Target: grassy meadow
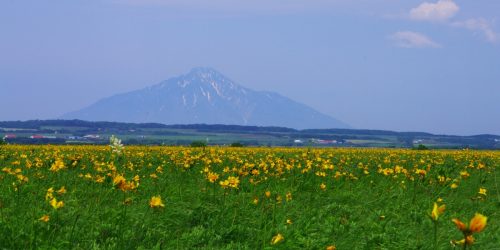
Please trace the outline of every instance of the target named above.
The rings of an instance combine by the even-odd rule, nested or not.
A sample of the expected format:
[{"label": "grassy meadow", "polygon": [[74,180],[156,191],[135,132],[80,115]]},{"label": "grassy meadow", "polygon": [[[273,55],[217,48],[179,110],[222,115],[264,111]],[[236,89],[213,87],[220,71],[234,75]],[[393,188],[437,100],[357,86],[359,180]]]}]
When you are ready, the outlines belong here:
[{"label": "grassy meadow", "polygon": [[212,147],[200,148],[176,147],[132,146],[113,151],[109,146],[27,146],[5,145],[0,147],[0,249],[465,249],[500,249],[500,151],[445,150],[369,149],[243,148]]}]

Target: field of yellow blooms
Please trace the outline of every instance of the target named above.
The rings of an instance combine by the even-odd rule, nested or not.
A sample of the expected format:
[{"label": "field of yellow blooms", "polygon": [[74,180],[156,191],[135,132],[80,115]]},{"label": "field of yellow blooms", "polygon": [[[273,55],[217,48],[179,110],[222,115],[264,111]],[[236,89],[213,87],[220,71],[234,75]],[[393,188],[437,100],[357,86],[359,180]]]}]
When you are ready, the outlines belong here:
[{"label": "field of yellow blooms", "polygon": [[0,249],[245,249],[500,249],[500,151],[445,150],[423,151],[400,149],[337,149],[275,148],[236,148],[208,147],[204,148],[133,146],[118,149],[107,146],[25,146],[7,145],[0,148]]}]

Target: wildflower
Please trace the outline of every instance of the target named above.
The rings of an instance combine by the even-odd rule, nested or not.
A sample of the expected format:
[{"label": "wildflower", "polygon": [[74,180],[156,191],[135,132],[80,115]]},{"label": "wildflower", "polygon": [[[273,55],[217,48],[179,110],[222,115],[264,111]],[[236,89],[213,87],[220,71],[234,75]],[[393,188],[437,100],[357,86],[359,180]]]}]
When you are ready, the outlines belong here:
[{"label": "wildflower", "polygon": [[119,185],[127,180],[121,175],[116,175],[113,179],[113,183],[115,186]]},{"label": "wildflower", "polygon": [[276,197],[276,201],[277,203],[281,203],[282,202],[282,198],[281,195],[277,195]]},{"label": "wildflower", "polygon": [[474,217],[472,218],[470,222],[469,229],[472,233],[481,232],[485,227],[487,223],[487,217],[479,213],[476,213]]},{"label": "wildflower", "polygon": [[139,175],[135,175],[133,178],[133,181],[138,182],[140,181],[140,176]]},{"label": "wildflower", "polygon": [[487,194],[487,189],[485,188],[480,188],[478,193],[481,195],[482,195],[486,196]]},{"label": "wildflower", "polygon": [[292,200],[292,195],[289,191],[286,195],[286,200],[287,202]]},{"label": "wildflower", "polygon": [[329,245],[331,246],[327,246],[326,249],[327,250],[336,250],[337,249],[335,245]]},{"label": "wildflower", "polygon": [[259,203],[259,199],[256,197],[255,197],[252,202],[255,206],[256,205]]},{"label": "wildflower", "polygon": [[121,154],[122,151],[124,147],[122,143],[120,142],[122,141],[115,136],[113,134],[110,138],[110,146],[112,150],[113,153]]},{"label": "wildflower", "polygon": [[265,194],[265,195],[268,199],[269,197],[270,199],[271,193],[270,191],[266,191]]},{"label": "wildflower", "polygon": [[219,175],[215,173],[211,172],[208,172],[207,176],[207,180],[208,178],[209,182],[214,183],[215,183],[215,182],[219,177]]},{"label": "wildflower", "polygon": [[50,169],[48,170],[55,172],[56,172],[65,168],[64,162],[60,159],[56,159],[54,163],[52,164]]},{"label": "wildflower", "polygon": [[37,220],[44,222],[48,222],[50,219],[49,215],[43,215],[42,217]]},{"label": "wildflower", "polygon": [[463,179],[467,179],[470,175],[467,171],[462,171],[461,170],[460,175]]},{"label": "wildflower", "polygon": [[463,233],[464,237],[465,238],[459,241],[452,241],[452,243],[457,244],[473,245],[474,241],[473,233],[478,233],[480,232],[486,227],[487,223],[487,217],[479,213],[476,213],[474,217],[471,220],[468,226],[464,223],[462,222],[458,219],[454,219],[452,220],[460,231]]},{"label": "wildflower", "polygon": [[271,241],[271,244],[274,245],[279,243],[284,240],[284,239],[283,235],[282,235],[278,233],[278,234],[273,237]]},{"label": "wildflower", "polygon": [[415,174],[417,174],[421,176],[421,177],[425,177],[425,176],[427,173],[427,171],[423,169],[416,169],[415,172]]},{"label": "wildflower", "polygon": [[62,201],[57,201],[57,199],[56,198],[52,198],[50,202],[50,204],[54,209],[58,209],[62,207],[64,207],[64,202]]},{"label": "wildflower", "polygon": [[459,188],[458,187],[458,185],[456,183],[452,183],[450,187],[453,189]]},{"label": "wildflower", "polygon": [[161,196],[153,196],[150,200],[149,204],[151,208],[156,208],[160,207],[162,208],[166,206],[162,203]]},{"label": "wildflower", "polygon": [[98,183],[103,183],[105,179],[105,177],[97,175],[95,178],[95,182]]},{"label": "wildflower", "polygon": [[461,231],[465,231],[467,228],[467,226],[462,222],[458,219],[454,218],[456,219],[452,219],[452,220],[455,224],[457,228]]},{"label": "wildflower", "polygon": [[64,186],[62,187],[57,191],[56,192],[60,195],[65,194],[67,191]]},{"label": "wildflower", "polygon": [[229,184],[228,185],[233,188],[238,188],[238,186],[240,182],[239,177],[234,177],[230,176],[229,178],[228,176],[228,180]]},{"label": "wildflower", "polygon": [[323,182],[322,184],[321,182],[320,187],[322,190],[326,190],[326,186]]},{"label": "wildflower", "polygon": [[431,218],[432,220],[437,221],[439,217],[443,212],[444,214],[445,206],[445,205],[438,206],[437,202],[436,204],[435,202],[431,213]]},{"label": "wildflower", "polygon": [[293,223],[291,219],[287,219],[286,222],[286,224],[291,225]]},{"label": "wildflower", "polygon": [[53,198],[53,194],[54,190],[52,187],[48,189],[46,194],[45,198],[47,201]]}]

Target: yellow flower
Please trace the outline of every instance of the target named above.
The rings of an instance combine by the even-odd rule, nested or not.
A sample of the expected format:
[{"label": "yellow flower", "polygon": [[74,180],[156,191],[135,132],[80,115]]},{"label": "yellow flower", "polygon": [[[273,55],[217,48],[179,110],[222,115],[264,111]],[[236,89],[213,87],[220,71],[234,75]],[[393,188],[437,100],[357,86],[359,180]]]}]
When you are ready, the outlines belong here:
[{"label": "yellow flower", "polygon": [[150,200],[149,204],[151,208],[153,208],[162,207],[162,208],[166,206],[162,203],[161,196],[153,196]]},{"label": "yellow flower", "polygon": [[116,175],[113,179],[113,183],[116,187],[116,185],[120,185],[122,183],[126,181],[126,179],[121,175]]},{"label": "yellow flower", "polygon": [[461,170],[460,175],[463,179],[467,179],[470,175],[467,171],[462,171]]},{"label": "yellow flower", "polygon": [[65,168],[64,162],[60,159],[56,159],[56,161],[52,164],[50,169],[48,170],[55,172],[56,172]]},{"label": "yellow flower", "polygon": [[286,222],[286,224],[291,225],[293,223],[291,219],[287,219]]},{"label": "yellow flower", "polygon": [[139,175],[135,175],[133,178],[133,181],[138,182],[140,181],[140,176]]},{"label": "yellow flower", "polygon": [[323,182],[322,184],[321,182],[320,187],[322,190],[326,190],[326,186]]},{"label": "yellow flower", "polygon": [[424,177],[427,173],[427,171],[423,169],[416,169],[415,172],[415,174],[417,174],[421,176],[422,177]]},{"label": "yellow flower", "polygon": [[432,220],[437,221],[439,217],[443,212],[444,214],[445,206],[445,205],[438,206],[437,202],[436,204],[435,202],[432,210],[431,215]]},{"label": "yellow flower", "polygon": [[286,200],[287,202],[292,200],[292,195],[289,191],[286,195]]},{"label": "yellow flower", "polygon": [[253,202],[254,205],[257,205],[259,203],[259,199],[256,197],[255,197],[252,202]]},{"label": "yellow flower", "polygon": [[485,188],[480,188],[478,193],[485,196],[487,195],[487,189]]},{"label": "yellow flower", "polygon": [[54,190],[52,187],[48,189],[45,197],[45,201],[46,199],[47,201],[53,198],[53,194]]},{"label": "yellow flower", "polygon": [[456,183],[452,183],[450,187],[453,189],[459,188],[458,187],[458,185]]},{"label": "yellow flower", "polygon": [[336,250],[337,249],[335,245],[329,245],[331,246],[327,246],[326,249],[327,250]]},{"label": "yellow flower", "polygon": [[470,222],[469,229],[472,233],[481,232],[485,227],[487,223],[487,217],[479,213],[476,213],[474,217],[472,218]]},{"label": "yellow flower", "polygon": [[50,200],[50,204],[54,209],[58,209],[64,206],[64,202],[62,201],[57,201],[57,199],[56,198],[52,198],[51,202]]},{"label": "yellow flower", "polygon": [[215,173],[211,172],[210,171],[207,175],[207,180],[208,178],[209,182],[214,183],[219,177],[219,175]]},{"label": "yellow flower", "polygon": [[270,199],[271,193],[270,191],[266,191],[265,194],[265,195],[268,199],[269,197]]},{"label": "yellow flower", "polygon": [[37,220],[44,222],[48,222],[50,219],[49,215],[43,215],[42,217]]},{"label": "yellow flower", "polygon": [[238,188],[238,186],[240,182],[239,177],[237,177],[229,176],[227,181],[229,182],[228,185],[233,188]]},{"label": "yellow flower", "polygon": [[278,234],[273,237],[271,241],[271,244],[274,245],[279,243],[284,240],[284,239],[283,235],[282,235],[278,233]]},{"label": "yellow flower", "polygon": [[65,194],[67,192],[64,186],[62,187],[57,191],[56,192],[61,195],[61,194]]}]

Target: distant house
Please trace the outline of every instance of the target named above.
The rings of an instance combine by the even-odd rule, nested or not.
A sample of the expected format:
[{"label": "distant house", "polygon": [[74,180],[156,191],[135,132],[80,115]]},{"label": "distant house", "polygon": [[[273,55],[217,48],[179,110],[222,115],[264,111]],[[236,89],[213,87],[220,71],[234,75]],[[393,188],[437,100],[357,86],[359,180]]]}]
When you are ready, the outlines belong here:
[{"label": "distant house", "polygon": [[294,142],[294,143],[298,144],[302,144],[303,142],[303,141],[299,139],[295,139]]},{"label": "distant house", "polygon": [[33,135],[29,137],[32,139],[41,139],[46,138],[42,135]]},{"label": "distant house", "polygon": [[7,139],[15,139],[17,136],[14,134],[7,134],[2,138]]},{"label": "distant house", "polygon": [[313,142],[313,143],[326,145],[327,144],[336,144],[337,142],[337,140],[331,140],[315,139],[310,140]]},{"label": "distant house", "polygon": [[100,136],[95,134],[88,134],[90,135],[86,135],[82,138],[89,139],[93,139],[95,140],[100,139]]}]

